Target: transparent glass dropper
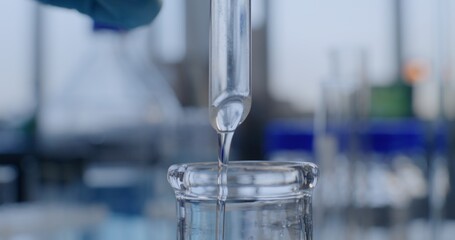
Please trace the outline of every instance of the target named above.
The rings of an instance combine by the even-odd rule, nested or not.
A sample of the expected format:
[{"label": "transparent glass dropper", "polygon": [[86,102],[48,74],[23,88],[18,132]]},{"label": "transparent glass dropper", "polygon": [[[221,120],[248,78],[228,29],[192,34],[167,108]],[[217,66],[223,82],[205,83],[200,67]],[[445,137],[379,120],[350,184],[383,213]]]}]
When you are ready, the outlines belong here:
[{"label": "transparent glass dropper", "polygon": [[251,43],[250,8],[251,4],[250,0],[211,0],[211,18],[209,76],[209,101],[210,121],[214,129],[218,132],[219,142],[218,171],[217,186],[218,184],[218,196],[216,216],[216,240],[224,240],[225,230],[225,202],[228,196],[227,187],[227,167],[229,160],[230,147],[234,132],[239,125],[246,119],[251,107],[250,47]]},{"label": "transparent glass dropper", "polygon": [[250,20],[250,0],[211,0],[211,18],[210,47],[209,99],[210,119],[212,125],[218,133],[232,132],[244,121],[250,110],[251,104],[250,50],[251,41]]}]

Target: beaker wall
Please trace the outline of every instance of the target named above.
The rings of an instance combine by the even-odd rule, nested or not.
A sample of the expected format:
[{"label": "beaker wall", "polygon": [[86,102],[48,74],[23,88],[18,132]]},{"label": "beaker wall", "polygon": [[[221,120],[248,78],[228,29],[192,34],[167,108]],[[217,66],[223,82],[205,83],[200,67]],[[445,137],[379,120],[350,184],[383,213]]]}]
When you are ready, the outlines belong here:
[{"label": "beaker wall", "polygon": [[[302,162],[278,162],[248,161],[238,162],[234,161],[227,166],[227,184],[220,186],[225,188],[228,194],[225,203],[225,213],[224,240],[312,240],[312,190],[317,183],[318,170],[315,164]],[[177,198],[178,226],[178,240],[215,240],[216,231],[217,193],[219,186],[215,180],[218,173],[217,163],[212,163],[200,163],[173,165],[168,172],[168,179],[174,189]]]},{"label": "beaker wall", "polygon": [[[305,213],[304,209],[309,209],[311,206],[311,194],[298,199],[275,200],[263,201],[227,201],[225,213],[225,240],[269,240],[282,239],[286,240],[301,239],[312,239],[303,236],[310,234],[312,229],[311,222],[305,223],[305,218],[311,217],[311,212]],[[181,200],[177,202],[180,207],[181,215],[186,217],[179,224],[179,234],[181,239],[212,240],[216,233],[216,222],[215,217],[216,205],[216,201],[203,201]]]}]

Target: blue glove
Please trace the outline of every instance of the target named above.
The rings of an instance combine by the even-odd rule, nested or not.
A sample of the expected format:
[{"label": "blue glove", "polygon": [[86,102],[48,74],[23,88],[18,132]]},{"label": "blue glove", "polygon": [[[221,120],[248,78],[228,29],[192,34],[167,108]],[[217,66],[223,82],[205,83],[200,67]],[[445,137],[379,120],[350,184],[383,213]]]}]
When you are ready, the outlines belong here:
[{"label": "blue glove", "polygon": [[40,2],[53,5],[77,10],[92,17],[94,21],[104,24],[111,25],[122,28],[129,29],[150,23],[159,12],[161,5],[161,0],[39,0]]}]

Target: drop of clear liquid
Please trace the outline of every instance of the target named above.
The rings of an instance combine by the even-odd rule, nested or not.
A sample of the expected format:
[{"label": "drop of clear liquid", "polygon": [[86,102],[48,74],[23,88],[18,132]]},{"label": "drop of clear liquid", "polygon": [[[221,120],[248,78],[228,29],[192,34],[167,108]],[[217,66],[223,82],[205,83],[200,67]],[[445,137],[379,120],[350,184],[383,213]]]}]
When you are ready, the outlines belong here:
[{"label": "drop of clear liquid", "polygon": [[230,95],[226,93],[223,93],[214,100],[210,110],[210,119],[212,125],[218,133],[219,144],[218,165],[218,187],[219,187],[217,204],[216,209],[216,240],[224,240],[224,232],[226,200],[228,195],[227,186],[227,173],[229,161],[229,153],[234,132],[239,125],[244,121],[250,110],[251,106],[251,97],[239,95]]},{"label": "drop of clear liquid", "polygon": [[222,132],[218,134],[219,140],[218,172],[218,197],[216,209],[216,240],[223,240],[224,238],[225,213],[226,201],[228,193],[227,184],[227,174],[229,159],[229,154],[232,140],[234,133],[233,131],[231,132]]}]

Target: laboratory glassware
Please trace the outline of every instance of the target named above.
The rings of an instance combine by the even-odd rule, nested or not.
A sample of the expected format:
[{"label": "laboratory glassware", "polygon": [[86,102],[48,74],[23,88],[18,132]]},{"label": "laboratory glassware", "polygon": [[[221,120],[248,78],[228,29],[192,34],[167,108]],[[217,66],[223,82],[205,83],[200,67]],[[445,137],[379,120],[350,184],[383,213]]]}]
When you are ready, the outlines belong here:
[{"label": "laboratory glassware", "polygon": [[229,1],[221,0],[211,0],[211,19],[209,77],[210,81],[209,85],[209,100],[210,118],[212,126],[219,132],[232,132],[244,121],[250,110],[251,106],[251,80],[250,63],[251,41],[250,8],[251,0],[233,0]]},{"label": "laboratory glassware", "polygon": [[368,154],[365,158],[357,162],[358,174],[354,177],[356,186],[354,211],[361,213],[356,215],[356,221],[361,228],[357,236],[361,239],[374,239],[378,237],[382,239],[430,239],[428,225],[421,223],[427,223],[428,216],[427,212],[428,204],[427,162],[425,158],[425,134],[422,122],[414,119],[404,120],[375,120],[370,122],[364,137]]},{"label": "laboratory glassware", "polygon": [[430,57],[431,66],[430,77],[430,81],[437,87],[434,95],[437,99],[431,109],[436,113],[430,121],[431,125],[429,147],[427,147],[430,169],[429,179],[430,183],[430,207],[431,239],[440,240],[452,239],[455,232],[455,209],[452,204],[455,198],[455,186],[454,145],[454,108],[452,99],[454,94],[453,58],[453,26],[451,25],[453,21],[453,5],[452,1],[446,0],[440,0],[436,1],[432,1],[432,14],[433,22],[432,26],[433,34],[429,35],[433,43],[432,48],[432,53]]},{"label": "laboratory glassware", "polygon": [[[225,217],[225,240],[232,240],[292,240],[303,239],[308,240],[312,239],[312,191],[317,183],[318,175],[318,168],[313,163],[299,162],[237,161],[233,161],[227,167],[227,181],[222,187],[227,189],[229,193],[226,200]],[[192,239],[205,240],[214,239],[216,234],[216,213],[219,187],[217,183],[218,173],[218,165],[215,161],[206,163],[198,163],[174,165],[169,168],[168,175],[168,180],[175,192],[177,200],[177,234],[179,240]]]},{"label": "laboratory glassware", "polygon": [[225,201],[227,197],[226,189],[221,186],[226,184],[227,179],[226,172],[229,161],[229,156],[233,135],[236,128],[246,119],[251,107],[251,76],[250,72],[251,44],[251,0],[234,0],[230,1],[218,0],[211,0],[210,43],[209,80],[209,101],[210,121],[213,127],[218,133],[219,142],[218,165],[219,169],[216,181],[218,184],[218,199],[216,207],[216,240],[224,240],[225,218]]},{"label": "laboratory glassware", "polygon": [[362,154],[360,135],[368,112],[368,94],[367,63],[366,52],[360,47],[347,46],[332,50],[329,55],[329,76],[324,79],[320,86],[320,97],[319,106],[316,112],[314,125],[315,137],[315,148],[316,156],[321,172],[320,180],[325,183],[315,191],[316,206],[315,219],[319,239],[352,239],[350,227],[355,226],[353,213],[350,209],[352,205],[354,186],[351,176],[355,175],[356,167],[356,161],[361,158]]},{"label": "laboratory glassware", "polygon": [[446,120],[445,123],[439,122],[441,123],[431,125],[431,137],[427,139],[427,148],[426,146],[427,156],[430,159],[429,166],[428,186],[429,190],[429,224],[428,226],[431,230],[431,238],[437,240],[448,240],[452,238],[455,229],[454,224],[454,211],[450,200],[453,199],[453,163],[449,159],[453,158],[453,153],[449,150],[449,146],[453,146],[453,138],[451,133],[453,127],[448,124],[452,122]]},{"label": "laboratory glassware", "polygon": [[76,66],[74,73],[56,89],[55,93],[50,93],[43,109],[43,148],[47,153],[63,155],[68,153],[61,149],[78,149],[71,153],[74,157],[108,159],[108,161],[120,160],[151,162],[157,160],[157,146],[158,136],[163,125],[177,120],[169,119],[168,109],[175,106],[167,102],[163,102],[164,94],[173,94],[163,90],[161,82],[165,81],[157,71],[146,71],[144,66],[139,66],[131,58],[128,47],[129,33],[120,29],[95,23],[93,29],[92,44],[80,64]]},{"label": "laboratory glassware", "polygon": [[[117,236],[106,238],[134,239],[136,235],[146,236],[150,239],[166,240],[169,235],[174,234],[172,221],[175,214],[171,213],[168,221],[161,216],[157,216],[161,212],[155,212],[154,204],[163,194],[159,191],[166,187],[167,183],[153,177],[155,172],[169,156],[163,146],[167,144],[162,140],[175,133],[170,131],[180,119],[180,107],[170,87],[165,85],[167,80],[153,64],[147,53],[144,40],[145,35],[138,36],[139,32],[127,32],[117,28],[95,24],[88,52],[83,57],[70,77],[51,93],[44,107],[44,142],[44,149],[47,155],[57,159],[74,160],[66,162],[75,173],[68,175],[76,177],[65,182],[65,188],[72,192],[70,198],[61,193],[61,188],[56,188],[53,180],[45,183],[39,197],[42,200],[82,201],[106,206],[110,212],[107,222],[100,231],[102,236],[112,234]],[[173,208],[173,193],[169,190],[168,207]],[[153,226],[141,228],[134,224],[140,222],[139,226],[144,226],[149,219]],[[150,231],[159,228],[162,235],[156,235]],[[167,167],[161,169],[165,175],[169,162]],[[47,176],[53,173],[46,170]]]}]

